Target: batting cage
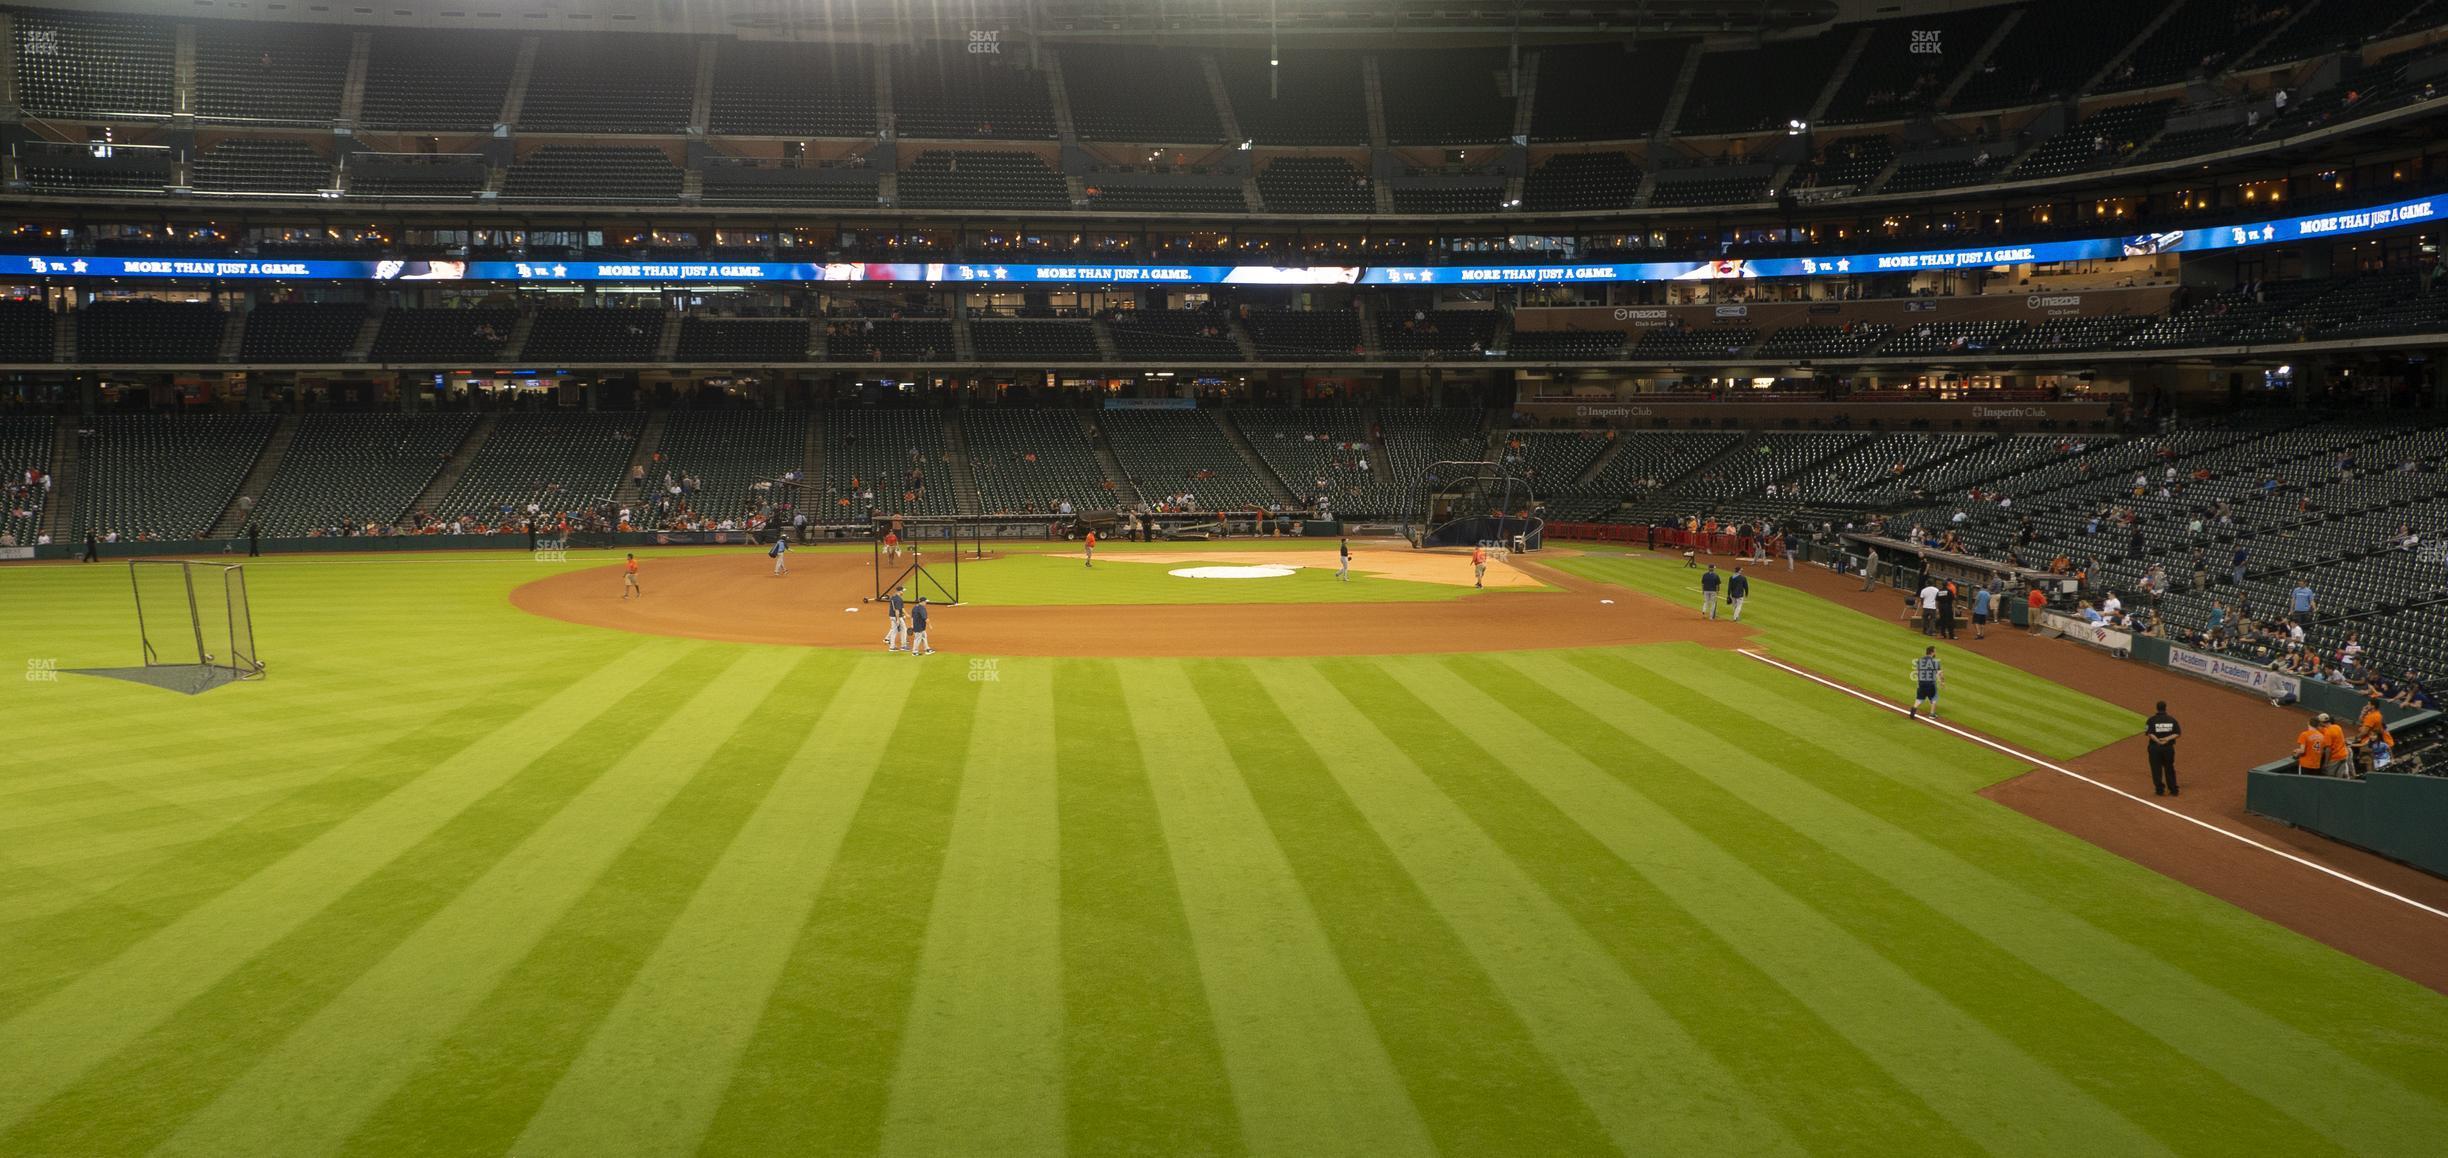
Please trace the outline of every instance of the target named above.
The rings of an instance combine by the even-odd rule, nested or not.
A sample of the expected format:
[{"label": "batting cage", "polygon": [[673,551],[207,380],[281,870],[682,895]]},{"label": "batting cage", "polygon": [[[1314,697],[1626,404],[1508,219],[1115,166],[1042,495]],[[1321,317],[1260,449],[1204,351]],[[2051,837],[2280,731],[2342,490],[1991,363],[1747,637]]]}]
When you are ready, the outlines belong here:
[{"label": "batting cage", "polygon": [[1045,518],[1019,520],[997,517],[875,515],[868,529],[872,549],[874,589],[869,601],[881,601],[897,586],[908,598],[923,596],[938,604],[961,603],[961,567],[964,556],[973,561],[987,558],[986,539],[1022,537],[1015,532],[1034,529],[1034,537],[1051,537]]},{"label": "batting cage", "polygon": [[1481,461],[1439,461],[1425,468],[1412,501],[1406,529],[1416,547],[1475,546],[1524,551],[1539,550],[1543,536],[1544,510],[1528,480],[1501,463]]},{"label": "batting cage", "polygon": [[265,675],[265,666],[257,651],[244,565],[161,559],[136,559],[129,563],[142,662],[137,668],[75,669],[83,673],[132,680],[190,694]]}]

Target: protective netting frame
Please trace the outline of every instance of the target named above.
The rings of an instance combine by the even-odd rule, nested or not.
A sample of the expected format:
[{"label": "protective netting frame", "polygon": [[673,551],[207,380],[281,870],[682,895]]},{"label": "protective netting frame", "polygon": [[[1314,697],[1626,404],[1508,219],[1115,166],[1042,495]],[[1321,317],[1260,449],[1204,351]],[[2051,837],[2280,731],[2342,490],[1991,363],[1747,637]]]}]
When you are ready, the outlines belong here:
[{"label": "protective netting frame", "polygon": [[[1410,532],[1416,547],[1510,545],[1519,540],[1524,550],[1537,550],[1542,544],[1544,521],[1540,500],[1528,481],[1500,462],[1449,460],[1433,463],[1424,469],[1415,493],[1417,524]],[[1467,501],[1470,514],[1455,515],[1456,504]]]},{"label": "protective netting frame", "polygon": [[192,670],[200,682],[261,679],[265,672],[254,634],[244,565],[168,559],[132,559],[129,567],[144,669]]}]

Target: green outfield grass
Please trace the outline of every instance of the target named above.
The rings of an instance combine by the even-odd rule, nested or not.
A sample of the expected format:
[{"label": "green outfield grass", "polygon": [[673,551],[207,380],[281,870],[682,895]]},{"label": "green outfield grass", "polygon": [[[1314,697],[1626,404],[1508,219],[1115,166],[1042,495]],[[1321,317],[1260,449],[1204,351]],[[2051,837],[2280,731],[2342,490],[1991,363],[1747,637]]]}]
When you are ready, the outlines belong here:
[{"label": "green outfield grass", "polygon": [[[2448,1001],[1991,803],[1972,790],[2021,771],[2016,762],[1730,652],[1685,645],[1566,652],[1298,660],[927,659],[639,636],[525,616],[504,595],[543,570],[520,556],[268,560],[249,567],[269,681],[192,698],[98,678],[17,679],[26,660],[119,665],[132,659],[124,567],[0,568],[0,719],[0,1155],[1217,1154],[2428,1154],[2448,1135]],[[2057,755],[2128,727],[2105,706],[1996,665],[1950,656],[1957,719]],[[1765,648],[1891,693],[1919,636],[1774,589],[1753,602]],[[1686,577],[1646,560],[1589,558],[1582,572],[1672,594]]]}]

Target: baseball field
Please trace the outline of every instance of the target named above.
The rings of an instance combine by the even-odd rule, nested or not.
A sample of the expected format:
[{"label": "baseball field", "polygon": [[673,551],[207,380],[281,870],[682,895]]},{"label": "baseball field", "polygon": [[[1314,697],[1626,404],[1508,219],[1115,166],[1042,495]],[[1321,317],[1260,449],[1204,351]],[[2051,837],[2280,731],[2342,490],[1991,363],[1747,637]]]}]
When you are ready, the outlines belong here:
[{"label": "baseball field", "polygon": [[[1307,559],[1289,579],[1185,580],[1180,559],[1116,544],[1083,561],[1016,549],[964,566],[964,604],[933,612],[934,656],[886,654],[865,550],[801,550],[782,579],[757,550],[642,553],[643,599],[621,601],[616,554],[265,558],[246,569],[267,679],[191,696],[70,671],[136,660],[125,566],[0,569],[0,630],[13,666],[0,707],[0,1155],[1205,1154],[2435,1154],[2448,1131],[2448,998],[1982,796],[2033,765],[1760,661],[1760,655],[1885,697],[1904,695],[1921,636],[1767,576],[1738,624],[1702,622],[1680,561],[1604,552],[1504,568],[1507,587],[1384,564],[1342,584]],[[2130,739],[2132,711],[1947,644],[1946,719],[2053,762]]]}]

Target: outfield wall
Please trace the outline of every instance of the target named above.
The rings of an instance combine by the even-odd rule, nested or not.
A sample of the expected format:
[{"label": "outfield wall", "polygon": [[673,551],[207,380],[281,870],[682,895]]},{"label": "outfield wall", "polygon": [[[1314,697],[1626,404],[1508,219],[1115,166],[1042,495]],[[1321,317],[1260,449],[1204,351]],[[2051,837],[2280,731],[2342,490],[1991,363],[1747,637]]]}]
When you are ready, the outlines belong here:
[{"label": "outfield wall", "polygon": [[2247,810],[2379,854],[2437,875],[2448,876],[2448,778],[2375,772],[2359,780],[2305,775],[2256,769],[2248,774],[2246,802]]}]

